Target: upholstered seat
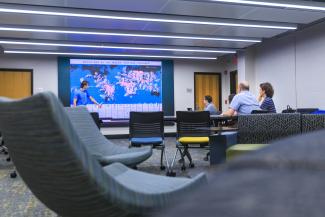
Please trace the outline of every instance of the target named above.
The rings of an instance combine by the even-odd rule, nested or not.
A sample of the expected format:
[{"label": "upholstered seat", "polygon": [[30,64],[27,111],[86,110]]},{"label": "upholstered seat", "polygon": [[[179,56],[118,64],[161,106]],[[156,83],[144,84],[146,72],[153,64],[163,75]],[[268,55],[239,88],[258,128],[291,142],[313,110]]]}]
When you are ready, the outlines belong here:
[{"label": "upholstered seat", "polygon": [[179,142],[183,144],[196,144],[209,143],[209,137],[182,137],[178,139],[178,143]]},{"label": "upholstered seat", "polygon": [[258,216],[269,217],[291,217],[324,216],[325,210],[324,204],[325,174],[325,130],[310,133],[280,140],[260,150],[233,160],[219,169],[215,174],[211,174],[211,185],[193,194],[173,208],[167,210],[154,217],[186,217],[209,216],[246,217]]},{"label": "upholstered seat", "polygon": [[116,145],[111,142],[105,138],[97,128],[88,111],[85,107],[81,107],[69,108],[65,108],[65,109],[77,133],[80,138],[88,148],[90,153],[104,166],[115,162],[119,162],[128,166],[135,166],[140,163],[148,159],[152,155],[152,151],[151,147],[135,148],[129,148]]},{"label": "upholstered seat", "polygon": [[[177,189],[181,189],[185,187],[190,187],[191,184],[196,182],[196,180],[204,179],[204,175],[202,173],[194,178],[192,179],[176,177],[178,178],[172,178],[165,176],[160,176],[139,171],[130,169],[122,164],[115,164],[112,166],[107,166],[103,169],[109,174],[113,176],[116,182],[132,191],[137,192],[144,194],[164,194],[171,193]],[[156,201],[147,201],[147,203],[153,203]],[[130,181],[130,177],[132,177],[132,181]]]},{"label": "upholstered seat", "polygon": [[137,144],[141,145],[146,144],[161,144],[163,141],[164,140],[160,137],[144,137],[146,138],[138,137],[134,137],[130,139],[130,141],[133,145],[137,145]]},{"label": "upholstered seat", "polygon": [[236,144],[227,149],[226,153],[226,157],[228,161],[229,160],[237,156],[254,151],[258,150],[267,146],[269,145],[265,144]]},{"label": "upholstered seat", "polygon": [[114,163],[106,167],[102,167],[90,151],[89,145],[85,145],[85,140],[80,138],[80,134],[72,124],[70,119],[54,94],[44,92],[22,100],[10,102],[0,102],[0,130],[4,136],[13,161],[20,175],[26,184],[39,200],[59,215],[65,217],[112,217],[131,217],[148,215],[152,212],[176,203],[186,194],[191,194],[200,186],[205,185],[207,180],[205,174],[199,174],[195,179],[179,178],[172,178],[148,174],[133,170],[119,163]]}]

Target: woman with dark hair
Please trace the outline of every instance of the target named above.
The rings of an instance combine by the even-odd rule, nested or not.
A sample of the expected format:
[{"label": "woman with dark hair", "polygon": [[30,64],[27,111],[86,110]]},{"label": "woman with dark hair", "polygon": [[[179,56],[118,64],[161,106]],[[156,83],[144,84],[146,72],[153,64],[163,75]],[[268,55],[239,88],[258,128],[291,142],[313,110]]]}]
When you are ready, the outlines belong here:
[{"label": "woman with dark hair", "polygon": [[276,113],[276,109],[272,98],[274,94],[274,90],[272,86],[269,82],[265,82],[260,84],[259,94],[258,101],[261,102],[260,108],[263,110],[267,110],[270,113]]}]

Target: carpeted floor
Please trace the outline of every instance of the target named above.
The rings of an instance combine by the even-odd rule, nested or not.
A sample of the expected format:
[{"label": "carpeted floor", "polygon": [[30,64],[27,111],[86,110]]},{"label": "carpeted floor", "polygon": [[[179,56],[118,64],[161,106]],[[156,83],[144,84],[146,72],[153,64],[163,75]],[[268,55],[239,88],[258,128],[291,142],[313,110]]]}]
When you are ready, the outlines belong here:
[{"label": "carpeted floor", "polygon": [[[3,217],[52,217],[57,215],[41,203],[30,191],[23,182],[19,175],[16,179],[11,179],[9,175],[13,170],[14,168],[12,163],[6,161],[7,156],[0,154],[0,216]],[[192,177],[201,172],[208,172],[216,169],[209,166],[209,162],[203,160],[208,150],[200,149],[191,149],[190,151],[192,155],[195,168],[188,168],[184,171],[181,171],[181,166],[177,161],[175,164],[174,170],[178,176]],[[165,175],[165,171],[160,171],[160,150],[154,150],[152,157],[138,166],[138,170],[158,174]],[[166,138],[166,152],[170,162],[176,150],[175,145],[175,138]],[[110,140],[119,145],[128,146],[128,140],[124,139]],[[188,162],[185,164],[188,166]]]}]

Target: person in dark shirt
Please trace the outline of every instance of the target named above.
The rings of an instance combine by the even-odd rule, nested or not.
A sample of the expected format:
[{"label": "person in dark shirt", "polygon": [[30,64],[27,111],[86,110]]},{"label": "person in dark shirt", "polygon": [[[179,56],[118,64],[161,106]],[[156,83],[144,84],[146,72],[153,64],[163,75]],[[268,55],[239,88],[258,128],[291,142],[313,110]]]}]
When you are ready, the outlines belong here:
[{"label": "person in dark shirt", "polygon": [[276,109],[272,98],[274,94],[274,90],[272,86],[269,82],[265,82],[260,84],[259,95],[258,100],[261,104],[260,107],[262,110],[266,110],[270,113],[276,113]]}]

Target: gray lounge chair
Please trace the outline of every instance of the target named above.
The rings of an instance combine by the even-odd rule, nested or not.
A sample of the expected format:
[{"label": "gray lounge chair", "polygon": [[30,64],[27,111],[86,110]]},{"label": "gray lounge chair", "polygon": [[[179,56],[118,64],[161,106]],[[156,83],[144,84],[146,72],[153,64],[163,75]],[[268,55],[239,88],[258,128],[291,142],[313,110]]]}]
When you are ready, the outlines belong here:
[{"label": "gray lounge chair", "polygon": [[152,147],[131,148],[120,146],[114,144],[108,140],[101,134],[93,120],[88,111],[85,107],[77,107],[75,108],[65,108],[66,112],[72,123],[79,137],[82,141],[88,148],[91,154],[96,157],[102,166],[105,166],[115,162],[118,162],[128,166],[133,167],[142,162],[148,159],[152,154]]},{"label": "gray lounge chair", "polygon": [[182,178],[173,178],[153,175],[133,170],[119,163],[114,163],[103,168],[89,152],[87,148],[76,132],[63,107],[52,93],[43,92],[19,101],[5,102],[0,102],[0,129],[4,137],[13,161],[21,177],[37,198],[60,216],[76,217],[141,216],[160,209],[177,202],[181,196],[191,193],[206,182],[206,177],[203,173],[192,179]]}]

